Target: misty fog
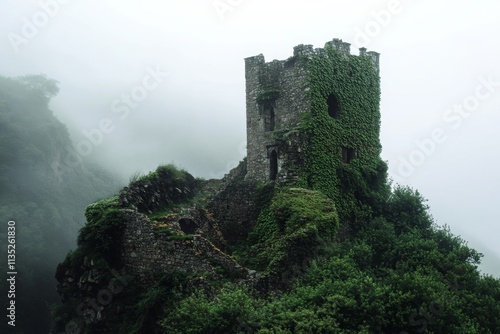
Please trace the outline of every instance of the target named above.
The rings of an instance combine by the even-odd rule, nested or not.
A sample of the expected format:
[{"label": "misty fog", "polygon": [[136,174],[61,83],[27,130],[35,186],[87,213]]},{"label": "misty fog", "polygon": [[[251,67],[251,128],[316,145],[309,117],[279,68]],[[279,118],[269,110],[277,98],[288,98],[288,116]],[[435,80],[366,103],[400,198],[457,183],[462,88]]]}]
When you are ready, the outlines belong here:
[{"label": "misty fog", "polygon": [[489,0],[474,2],[436,1],[322,1],[296,2],[252,0],[163,1],[149,0],[140,2],[111,0],[103,1],[50,0],[34,1],[5,0],[2,5],[0,56],[3,78],[42,73],[59,82],[60,92],[50,101],[50,108],[58,119],[66,125],[76,150],[66,149],[67,159],[73,159],[75,155],[103,166],[121,180],[123,186],[135,172],[147,173],[163,163],[173,163],[202,178],[220,178],[246,156],[244,58],[262,53],[268,61],[291,57],[294,45],[307,44],[322,48],[325,41],[340,38],[351,44],[351,54],[358,54],[358,48],[364,47],[381,53],[381,127],[382,157],[389,163],[389,174],[394,183],[409,185],[424,194],[437,224],[448,225],[472,247],[485,254],[481,270],[500,278],[499,212],[495,206],[500,200],[497,172],[500,168],[497,145],[500,141],[497,125],[500,120],[500,71],[497,58],[500,51],[498,15],[500,4]]}]

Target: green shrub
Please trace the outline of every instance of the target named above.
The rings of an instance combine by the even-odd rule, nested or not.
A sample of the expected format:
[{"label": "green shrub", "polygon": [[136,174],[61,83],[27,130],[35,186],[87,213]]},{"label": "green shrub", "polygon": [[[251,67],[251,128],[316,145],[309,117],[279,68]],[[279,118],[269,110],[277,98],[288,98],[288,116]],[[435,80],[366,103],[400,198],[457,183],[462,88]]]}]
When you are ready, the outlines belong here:
[{"label": "green shrub", "polygon": [[253,244],[251,252],[253,256],[254,265],[269,272],[278,271],[290,265],[302,264],[303,259],[314,257],[318,247],[322,240],[330,240],[334,238],[338,225],[338,219],[334,204],[329,198],[319,192],[298,188],[291,188],[277,193],[268,207],[262,210],[255,228],[249,236],[250,244]]},{"label": "green shrub", "polygon": [[254,311],[253,299],[249,293],[236,286],[229,285],[222,288],[217,294],[216,298],[209,298],[203,291],[199,290],[193,293],[178,303],[175,308],[169,312],[161,321],[161,325],[166,333],[177,334],[201,334],[234,333],[247,333],[248,324],[244,322]]}]

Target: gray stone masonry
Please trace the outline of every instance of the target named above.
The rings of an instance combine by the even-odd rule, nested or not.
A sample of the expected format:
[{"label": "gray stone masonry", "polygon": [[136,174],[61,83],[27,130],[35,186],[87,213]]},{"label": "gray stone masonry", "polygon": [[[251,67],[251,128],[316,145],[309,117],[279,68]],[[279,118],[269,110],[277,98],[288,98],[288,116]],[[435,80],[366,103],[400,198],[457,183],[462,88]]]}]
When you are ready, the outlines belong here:
[{"label": "gray stone masonry", "polygon": [[[128,270],[138,276],[147,285],[151,283],[157,274],[168,273],[178,269],[189,273],[204,272],[210,275],[217,275],[214,267],[219,267],[237,276],[244,277],[248,274],[248,269],[244,268],[234,261],[231,257],[224,253],[208,240],[200,235],[192,235],[190,239],[180,240],[172,240],[164,236],[155,229],[162,228],[152,225],[150,219],[144,215],[132,210],[122,210],[126,225],[123,237],[123,249],[122,258]],[[175,233],[182,234],[179,230]]]}]

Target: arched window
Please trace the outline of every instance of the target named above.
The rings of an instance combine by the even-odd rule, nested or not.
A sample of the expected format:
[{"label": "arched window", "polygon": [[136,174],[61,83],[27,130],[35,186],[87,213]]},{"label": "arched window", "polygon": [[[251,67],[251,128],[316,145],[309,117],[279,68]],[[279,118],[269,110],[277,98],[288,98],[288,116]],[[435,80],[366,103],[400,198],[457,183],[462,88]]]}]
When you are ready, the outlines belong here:
[{"label": "arched window", "polygon": [[265,131],[274,131],[275,125],[275,114],[273,106],[269,103],[267,103],[264,107],[264,113],[263,111],[264,117],[264,125]]},{"label": "arched window", "polygon": [[338,118],[339,116],[340,107],[337,99],[335,95],[334,94],[330,94],[327,99],[328,109],[328,114],[333,118]]},{"label": "arched window", "polygon": [[273,149],[270,155],[270,180],[275,180],[277,176],[278,170],[278,156],[276,151],[274,150]]}]

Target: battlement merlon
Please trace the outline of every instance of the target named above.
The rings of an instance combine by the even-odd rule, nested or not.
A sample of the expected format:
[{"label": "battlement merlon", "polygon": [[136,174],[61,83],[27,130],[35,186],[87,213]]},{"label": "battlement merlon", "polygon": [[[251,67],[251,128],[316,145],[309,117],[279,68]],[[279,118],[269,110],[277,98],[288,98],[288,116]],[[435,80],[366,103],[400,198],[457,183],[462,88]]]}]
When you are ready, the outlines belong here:
[{"label": "battlement merlon", "polygon": [[258,55],[245,58],[245,63],[248,65],[256,65],[265,64],[265,59],[263,54],[260,54]]},{"label": "battlement merlon", "polygon": [[[350,48],[351,44],[344,42],[340,39],[335,38],[331,41],[326,42],[324,48],[318,48],[314,48],[313,45],[307,44],[308,45],[300,44],[293,48],[293,57],[300,57],[311,58],[315,55],[319,55],[324,54],[324,49],[329,48],[336,50],[346,57],[350,56]],[[369,57],[378,72],[379,68],[380,53],[373,51],[368,51],[365,47],[359,48],[359,57]],[[247,68],[260,67],[266,63],[263,55],[261,54],[251,57],[245,58],[245,64]]]},{"label": "battlement merlon", "polygon": [[372,63],[373,63],[377,70],[378,72],[379,70],[379,65],[380,53],[378,53],[374,51],[368,51],[367,54],[371,59]]},{"label": "battlement merlon", "polygon": [[350,43],[343,42],[341,39],[334,38],[333,40],[326,43],[325,44],[325,48],[330,47],[338,51],[345,56],[349,56],[350,54]]},{"label": "battlement merlon", "polygon": [[293,48],[293,56],[296,57],[311,57],[315,54],[315,50],[313,49],[313,45],[309,45],[299,44]]}]

